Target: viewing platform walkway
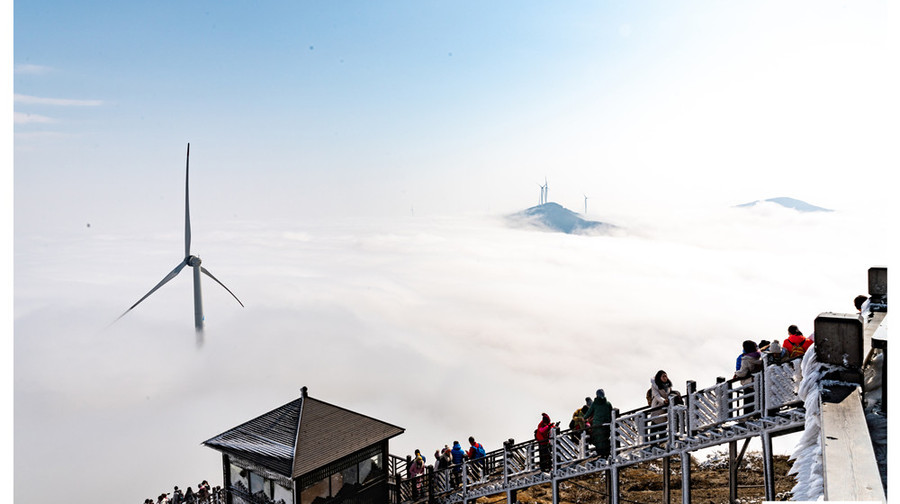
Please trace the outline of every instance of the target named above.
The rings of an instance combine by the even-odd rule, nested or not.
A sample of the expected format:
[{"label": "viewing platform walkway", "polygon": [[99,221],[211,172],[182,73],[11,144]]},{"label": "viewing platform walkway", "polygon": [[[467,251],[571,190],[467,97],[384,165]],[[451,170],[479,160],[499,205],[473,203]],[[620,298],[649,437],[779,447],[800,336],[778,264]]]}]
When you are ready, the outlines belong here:
[{"label": "viewing platform walkway", "polygon": [[[800,358],[775,365],[767,355],[762,371],[752,376],[751,383],[742,385],[739,379],[720,379],[712,386],[697,390],[696,382],[688,381],[683,405],[646,407],[624,412],[613,409],[610,457],[597,457],[589,442],[589,432],[553,429],[550,442],[553,469],[547,473],[540,470],[538,442],[534,440],[519,443],[509,440],[500,448],[477,460],[464,460],[461,465],[437,471],[429,467],[425,475],[409,479],[405,459],[392,457],[389,469],[397,484],[399,502],[465,503],[481,497],[506,494],[507,502],[516,502],[516,492],[527,487],[551,483],[555,503],[559,502],[559,484],[566,479],[600,473],[608,474],[610,502],[618,502],[618,473],[621,469],[641,462],[678,457],[685,468],[689,468],[691,452],[756,437],[762,438],[765,466],[765,490],[768,501],[775,499],[775,483],[772,468],[772,438],[802,430],[805,424],[803,402],[798,395]],[[682,488],[690,488],[690,470],[682,471]],[[669,485],[666,471],[665,494]]]}]

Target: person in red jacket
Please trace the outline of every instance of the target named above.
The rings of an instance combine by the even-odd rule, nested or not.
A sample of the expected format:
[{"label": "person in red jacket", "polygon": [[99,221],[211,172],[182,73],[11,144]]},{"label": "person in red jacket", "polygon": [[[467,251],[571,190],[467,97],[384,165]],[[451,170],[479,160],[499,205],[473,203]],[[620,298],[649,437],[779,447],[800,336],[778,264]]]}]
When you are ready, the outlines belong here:
[{"label": "person in red jacket", "polygon": [[783,342],[782,346],[785,351],[785,355],[787,359],[792,359],[804,355],[807,349],[812,345],[812,341],[804,337],[802,333],[795,324],[788,327],[789,336]]},{"label": "person in red jacket", "polygon": [[550,444],[551,429],[559,423],[553,424],[548,414],[542,412],[542,418],[535,431],[535,439],[537,440],[539,449],[539,461],[541,470],[548,473],[552,467]]}]

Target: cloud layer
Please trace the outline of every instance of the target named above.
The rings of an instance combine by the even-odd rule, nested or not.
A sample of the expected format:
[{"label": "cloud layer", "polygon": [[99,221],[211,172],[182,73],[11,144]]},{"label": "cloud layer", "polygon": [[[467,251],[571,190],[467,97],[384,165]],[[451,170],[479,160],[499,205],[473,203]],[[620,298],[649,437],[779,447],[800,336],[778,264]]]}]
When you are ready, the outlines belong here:
[{"label": "cloud layer", "polygon": [[[192,326],[190,274],[182,274],[113,326],[103,328],[155,284],[182,258],[181,230],[149,237],[127,229],[102,234],[87,227],[53,241],[23,232],[16,240],[15,342],[16,498],[21,502],[61,499],[86,503],[105,490],[135,501],[178,486],[221,480],[218,455],[199,442],[297,397],[301,386],[308,386],[312,396],[407,428],[391,445],[393,454],[404,455],[418,448],[428,455],[438,446],[473,435],[493,450],[506,438],[528,439],[542,411],[565,423],[584,397],[603,386],[614,405],[624,410],[641,406],[648,381],[658,369],[666,369],[680,389],[688,378],[703,386],[731,373],[742,339],[778,339],[792,322],[808,333],[818,312],[852,310],[852,297],[865,291],[866,268],[884,260],[885,243],[856,247],[864,233],[847,214],[804,215],[781,209],[724,209],[720,214],[663,216],[645,222],[631,221],[622,237],[586,237],[508,229],[499,217],[427,219],[231,222],[195,227],[193,247],[209,269],[247,304],[244,310],[214,282],[203,283],[207,327],[199,348]],[[84,470],[75,470],[59,452],[77,454]]]}]

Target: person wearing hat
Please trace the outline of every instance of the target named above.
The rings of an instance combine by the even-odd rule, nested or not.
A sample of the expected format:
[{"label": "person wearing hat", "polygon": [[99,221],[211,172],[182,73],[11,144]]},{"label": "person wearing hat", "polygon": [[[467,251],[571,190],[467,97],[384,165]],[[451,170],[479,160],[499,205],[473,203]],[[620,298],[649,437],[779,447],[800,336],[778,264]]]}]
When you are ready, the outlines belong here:
[{"label": "person wearing hat", "polygon": [[591,441],[594,445],[598,456],[608,458],[610,453],[610,427],[612,408],[611,403],[607,400],[603,389],[596,390],[596,396],[587,412],[584,415],[585,419],[590,419],[591,427]]},{"label": "person wearing hat", "polygon": [[420,493],[422,486],[422,481],[425,470],[425,464],[424,459],[417,449],[416,452],[416,457],[409,470],[409,477],[412,482],[412,489],[413,499],[417,499]]},{"label": "person wearing hat", "polygon": [[[547,472],[551,471],[552,465],[550,443],[551,430],[554,426],[548,414],[542,412],[542,418],[534,432],[535,438],[538,443],[540,467],[542,471]],[[555,425],[558,426],[558,421]]]}]

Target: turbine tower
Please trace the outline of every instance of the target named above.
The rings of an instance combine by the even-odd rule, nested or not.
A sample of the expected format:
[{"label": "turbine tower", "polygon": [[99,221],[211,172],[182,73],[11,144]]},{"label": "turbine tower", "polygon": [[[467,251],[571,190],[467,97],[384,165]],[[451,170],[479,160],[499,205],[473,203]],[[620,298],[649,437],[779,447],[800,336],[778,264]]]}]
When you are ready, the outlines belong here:
[{"label": "turbine tower", "polygon": [[537,184],[541,189],[540,201],[540,205],[547,203],[547,185],[546,176],[545,178],[545,182],[543,185],[539,184]]},{"label": "turbine tower", "polygon": [[586,217],[587,213],[587,203],[588,197],[585,193],[584,198],[584,214]]},{"label": "turbine tower", "polygon": [[194,315],[195,327],[198,332],[202,331],[204,319],[203,314],[200,275],[202,273],[208,276],[230,293],[242,307],[244,306],[237,296],[205,268],[201,266],[201,258],[190,253],[191,237],[191,232],[189,208],[189,142],[187,146],[186,165],[185,202],[185,236],[184,259],[153,288],[123,313],[117,320],[121,318],[153,293],[180,273],[183,268],[190,266],[193,270]]}]

